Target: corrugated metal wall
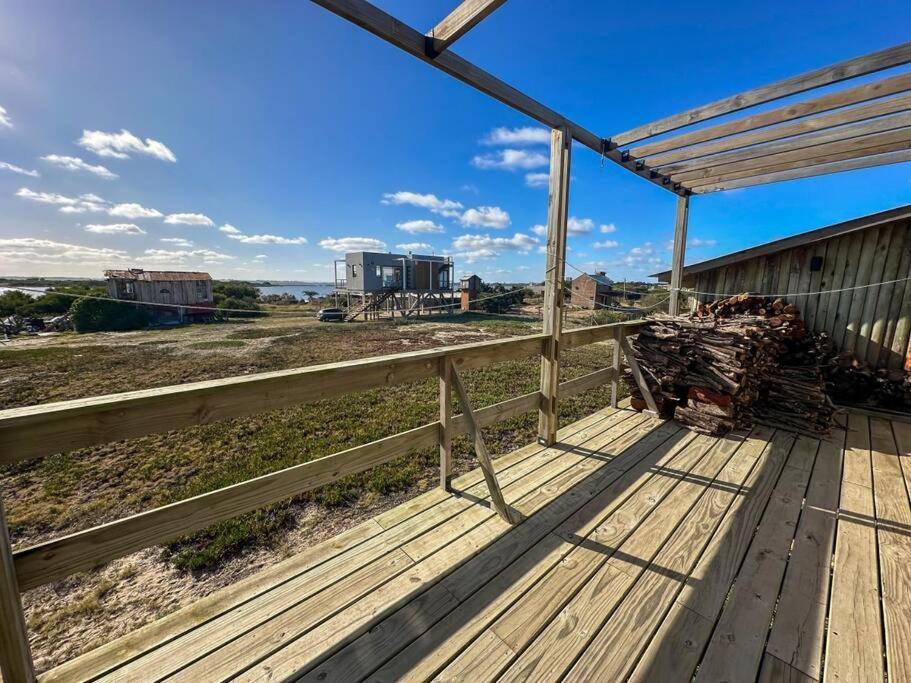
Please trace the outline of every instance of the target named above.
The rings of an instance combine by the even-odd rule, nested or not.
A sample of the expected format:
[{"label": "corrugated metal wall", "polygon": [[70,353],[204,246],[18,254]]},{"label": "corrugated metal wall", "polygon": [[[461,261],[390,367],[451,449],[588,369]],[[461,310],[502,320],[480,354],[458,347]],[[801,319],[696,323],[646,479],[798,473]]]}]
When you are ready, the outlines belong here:
[{"label": "corrugated metal wall", "polygon": [[[911,222],[903,220],[849,233],[812,244],[783,251],[684,277],[684,286],[703,292],[731,295],[747,291],[765,294],[780,294],[799,307],[809,327],[815,330],[829,332],[840,349],[849,350],[875,367],[911,368],[909,356],[909,337],[911,333],[911,280],[899,283],[831,293],[825,292],[911,277]],[[810,267],[814,257],[822,257],[821,268],[814,271]],[[715,296],[699,295],[699,301],[713,300]]]}]

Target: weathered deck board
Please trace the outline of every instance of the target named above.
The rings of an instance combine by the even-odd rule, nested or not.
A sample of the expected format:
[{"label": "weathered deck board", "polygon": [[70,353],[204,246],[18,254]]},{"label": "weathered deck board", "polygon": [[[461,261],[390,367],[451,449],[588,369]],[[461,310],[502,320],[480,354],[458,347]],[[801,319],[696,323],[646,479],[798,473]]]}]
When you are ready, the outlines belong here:
[{"label": "weathered deck board", "polygon": [[715,440],[630,411],[606,409],[560,431],[557,447],[528,446],[493,461],[507,502],[527,517],[512,527],[491,510],[480,470],[454,480],[461,497],[434,490],[264,572],[46,674],[44,680],[298,680],[315,681],[472,680],[622,680],[655,681],[724,680],[795,681],[908,680],[911,675],[911,502],[911,424],[850,413],[846,428],[820,440],[763,427]]}]

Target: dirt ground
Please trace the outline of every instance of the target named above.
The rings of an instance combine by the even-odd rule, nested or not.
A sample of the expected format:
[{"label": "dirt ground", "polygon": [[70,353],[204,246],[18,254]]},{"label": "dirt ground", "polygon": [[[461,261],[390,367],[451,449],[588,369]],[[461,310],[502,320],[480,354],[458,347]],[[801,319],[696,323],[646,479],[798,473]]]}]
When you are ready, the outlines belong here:
[{"label": "dirt ground", "polygon": [[[14,544],[23,547],[338,451],[437,419],[436,381],[427,381],[244,418],[60,454],[0,470],[0,481]],[[417,453],[202,532],[164,548],[151,548],[22,595],[36,664],[42,671],[119,636],[359,523],[436,485],[435,452]],[[0,348],[0,408],[6,408],[293,367],[534,333],[540,329],[535,321],[471,315],[401,323],[321,324],[306,318],[276,318],[135,332],[55,335],[18,339]],[[465,381],[473,404],[480,407],[535,389],[538,381],[538,359],[529,357],[466,373]],[[492,425],[484,433],[493,454],[503,454],[532,440],[537,416],[527,415]],[[607,366],[610,346],[599,344],[565,353],[562,373],[564,380]],[[564,402],[560,415],[564,423],[591,413],[607,402],[606,389],[592,391]],[[454,446],[457,474],[477,466],[469,442],[460,438]]]}]

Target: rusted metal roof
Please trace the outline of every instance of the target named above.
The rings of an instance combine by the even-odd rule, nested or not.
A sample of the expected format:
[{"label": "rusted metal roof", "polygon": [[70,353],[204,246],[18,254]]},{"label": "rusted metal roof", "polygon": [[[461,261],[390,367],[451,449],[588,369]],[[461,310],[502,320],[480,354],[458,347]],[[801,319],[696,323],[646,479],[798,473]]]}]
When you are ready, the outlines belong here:
[{"label": "rusted metal roof", "polygon": [[142,281],[185,281],[212,280],[211,274],[204,272],[182,271],[147,271],[140,269],[130,269],[128,270],[107,270],[104,274],[106,278],[112,278]]}]

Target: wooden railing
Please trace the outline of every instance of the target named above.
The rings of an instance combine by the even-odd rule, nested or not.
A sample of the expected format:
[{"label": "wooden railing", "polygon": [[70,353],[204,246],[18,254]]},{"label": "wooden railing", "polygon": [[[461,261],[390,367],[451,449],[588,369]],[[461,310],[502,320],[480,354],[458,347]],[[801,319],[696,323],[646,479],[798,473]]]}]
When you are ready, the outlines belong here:
[{"label": "wooden railing", "polygon": [[[113,441],[138,437],[337,397],[354,392],[441,376],[441,419],[433,423],[210,492],[12,552],[2,504],[0,499],[0,661],[8,681],[19,678],[16,672],[32,671],[19,593],[101,565],[141,549],[171,541],[237,515],[246,513],[401,457],[405,452],[439,445],[441,454],[441,484],[448,488],[449,468],[448,454],[452,438],[470,432],[466,414],[452,416],[451,383],[446,368],[454,372],[552,352],[549,334],[534,335],[165,387],[0,411],[0,464],[5,465]],[[559,344],[561,349],[615,339],[611,366],[559,384],[559,397],[567,397],[612,382],[611,404],[616,406],[621,344],[642,325],[636,321],[563,331]],[[537,390],[469,413],[478,427],[534,410],[556,410]]]}]

